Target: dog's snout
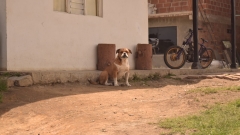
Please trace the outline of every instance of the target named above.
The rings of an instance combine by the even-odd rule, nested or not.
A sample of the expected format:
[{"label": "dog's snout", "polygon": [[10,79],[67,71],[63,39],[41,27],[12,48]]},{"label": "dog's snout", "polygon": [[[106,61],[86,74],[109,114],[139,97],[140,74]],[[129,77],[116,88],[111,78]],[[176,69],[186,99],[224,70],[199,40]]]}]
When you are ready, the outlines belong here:
[{"label": "dog's snout", "polygon": [[123,58],[127,58],[128,56],[126,52],[125,51],[122,55]]}]

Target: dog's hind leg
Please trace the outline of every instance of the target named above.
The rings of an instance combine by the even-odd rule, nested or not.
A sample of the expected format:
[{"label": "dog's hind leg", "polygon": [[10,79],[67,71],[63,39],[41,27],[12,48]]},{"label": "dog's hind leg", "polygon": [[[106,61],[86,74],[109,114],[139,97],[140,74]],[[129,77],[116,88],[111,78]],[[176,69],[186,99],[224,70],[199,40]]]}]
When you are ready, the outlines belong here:
[{"label": "dog's hind leg", "polygon": [[109,85],[107,86],[112,85],[112,83],[108,83],[108,77],[109,79],[108,72],[106,71],[104,71],[100,74],[99,79],[100,84],[105,85]]},{"label": "dog's hind leg", "polygon": [[112,83],[108,83],[108,78],[105,82],[105,85],[109,86],[113,84]]}]

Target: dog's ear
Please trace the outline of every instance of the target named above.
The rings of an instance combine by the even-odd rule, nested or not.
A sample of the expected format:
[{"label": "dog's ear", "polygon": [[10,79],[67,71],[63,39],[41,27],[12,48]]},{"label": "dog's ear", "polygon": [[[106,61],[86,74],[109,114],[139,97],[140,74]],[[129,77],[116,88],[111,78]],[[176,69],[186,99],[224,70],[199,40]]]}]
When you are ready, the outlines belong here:
[{"label": "dog's ear", "polygon": [[120,49],[117,49],[116,54],[119,53]]},{"label": "dog's ear", "polygon": [[128,49],[131,54],[132,54],[132,51],[129,49]]}]

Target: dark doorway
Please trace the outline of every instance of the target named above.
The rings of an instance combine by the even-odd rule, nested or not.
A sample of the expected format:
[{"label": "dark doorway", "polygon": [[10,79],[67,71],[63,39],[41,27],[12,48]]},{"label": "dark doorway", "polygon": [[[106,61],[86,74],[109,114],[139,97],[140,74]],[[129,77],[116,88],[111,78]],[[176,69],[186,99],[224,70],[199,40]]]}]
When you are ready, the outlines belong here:
[{"label": "dark doorway", "polygon": [[163,54],[166,50],[166,49],[170,47],[170,46],[177,45],[177,27],[175,26],[171,26],[169,27],[153,27],[149,28],[149,38],[158,38],[159,40],[158,49],[156,50],[156,54]]}]

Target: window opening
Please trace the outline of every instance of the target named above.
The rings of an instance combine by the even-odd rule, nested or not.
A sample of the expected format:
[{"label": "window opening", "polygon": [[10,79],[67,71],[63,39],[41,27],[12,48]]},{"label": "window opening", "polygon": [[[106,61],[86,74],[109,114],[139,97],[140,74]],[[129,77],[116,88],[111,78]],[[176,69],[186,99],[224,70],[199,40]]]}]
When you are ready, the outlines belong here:
[{"label": "window opening", "polygon": [[88,15],[97,16],[101,16],[102,18],[102,0],[53,0],[53,10],[56,11],[62,12],[66,12],[70,14]]}]

